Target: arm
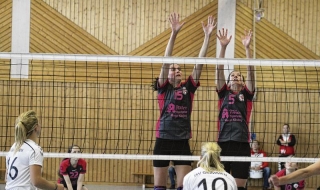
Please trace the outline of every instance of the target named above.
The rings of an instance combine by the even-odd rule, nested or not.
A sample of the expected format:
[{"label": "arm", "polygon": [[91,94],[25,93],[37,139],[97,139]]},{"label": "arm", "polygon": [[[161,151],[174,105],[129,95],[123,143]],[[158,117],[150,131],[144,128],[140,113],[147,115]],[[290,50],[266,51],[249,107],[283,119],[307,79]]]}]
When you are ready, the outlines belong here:
[{"label": "arm", "polygon": [[294,135],[291,135],[291,139],[289,143],[288,141],[288,146],[294,146],[296,144],[296,140]]},{"label": "arm", "polygon": [[[247,66],[247,74],[246,85],[249,91],[252,93],[255,87],[255,75],[254,66]],[[242,42],[245,48],[246,52],[246,57],[248,58],[252,58],[252,56],[250,46],[252,34],[252,32],[250,29],[249,31],[245,31],[245,36],[242,37]]]},{"label": "arm", "polygon": [[277,186],[274,186],[274,190],[281,190],[281,188]]},{"label": "arm", "polygon": [[[214,19],[211,15],[209,16],[208,17],[208,22],[206,27],[202,21],[202,27],[205,34],[204,40],[203,44],[199,53],[199,57],[205,57],[207,53],[207,51],[209,44],[210,37],[213,30],[216,26],[215,21],[214,23]],[[196,64],[194,67],[192,74],[192,78],[193,78],[195,83],[197,84],[200,78],[203,65],[204,64]]]},{"label": "arm", "polygon": [[44,179],[41,175],[41,166],[39,165],[31,165],[30,167],[30,171],[31,181],[34,186],[40,189],[56,190],[64,190],[64,188],[62,184],[60,184],[52,183]]},{"label": "arm", "polygon": [[78,178],[77,185],[77,190],[82,190],[83,180],[84,182],[84,175],[86,174],[80,174]]},{"label": "arm", "polygon": [[73,190],[73,189],[69,175],[63,175],[63,177],[66,183],[67,187],[68,190]]},{"label": "arm", "polygon": [[283,141],[282,140],[282,136],[281,134],[278,138],[277,143],[276,141],[277,145],[281,146],[279,145],[282,145]]},{"label": "arm", "polygon": [[[184,24],[183,22],[182,25],[179,21],[179,14],[173,13],[172,13],[169,18],[169,20],[171,24],[172,32],[166,48],[164,57],[171,56],[172,54],[175,40],[179,31],[182,27]],[[168,76],[170,64],[166,63],[165,65],[164,63],[161,69],[158,82],[160,86],[166,81]]]},{"label": "arm", "polygon": [[[320,173],[320,160],[317,161],[317,162],[305,168],[301,169],[299,169],[290,174],[279,178],[274,180],[273,178],[270,178],[270,181],[272,181],[274,185],[282,185],[290,183],[297,182],[315,175],[319,175]],[[273,175],[272,177],[274,177]]]},{"label": "arm", "polygon": [[[229,38],[227,36],[228,32],[227,28],[225,31],[223,27],[222,32],[219,29],[219,35],[217,35],[218,40],[219,39],[221,47],[219,58],[223,58],[225,57],[225,53],[227,46],[229,43],[232,37],[231,35]],[[220,90],[225,84],[224,66],[225,65],[217,65],[216,70],[216,81],[217,89]]]}]

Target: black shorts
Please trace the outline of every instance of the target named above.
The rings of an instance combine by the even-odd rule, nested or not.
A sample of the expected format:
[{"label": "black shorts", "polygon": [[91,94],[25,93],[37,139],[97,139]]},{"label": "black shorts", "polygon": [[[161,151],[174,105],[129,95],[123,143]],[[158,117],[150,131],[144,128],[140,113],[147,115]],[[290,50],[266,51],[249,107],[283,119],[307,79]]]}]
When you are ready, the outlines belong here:
[{"label": "black shorts", "polygon": [[[192,155],[190,150],[189,141],[190,140],[175,140],[163,139],[157,138],[156,140],[154,149],[153,154],[156,155]],[[169,164],[170,160],[153,160],[153,166],[156,167],[165,167],[169,166]],[[174,161],[173,159],[174,165],[190,165],[191,167],[191,161]]]},{"label": "black shorts", "polygon": [[[243,142],[228,141],[226,142],[218,142],[218,143],[222,150],[221,152],[221,156],[234,156],[251,157],[251,151],[249,143]],[[224,168],[226,172],[231,173],[234,178],[243,179],[247,179],[249,176],[250,162],[243,162],[227,161],[223,161]]]}]

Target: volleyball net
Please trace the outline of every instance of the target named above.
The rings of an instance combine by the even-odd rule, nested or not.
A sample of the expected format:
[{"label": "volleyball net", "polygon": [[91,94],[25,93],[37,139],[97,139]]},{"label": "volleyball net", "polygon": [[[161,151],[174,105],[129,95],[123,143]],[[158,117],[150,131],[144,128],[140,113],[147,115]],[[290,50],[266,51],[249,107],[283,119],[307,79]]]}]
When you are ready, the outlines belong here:
[{"label": "volleyball net", "polygon": [[[216,64],[232,66],[246,77],[246,65],[254,65],[256,76],[256,94],[251,118],[250,129],[252,138],[260,141],[260,148],[267,152],[268,157],[262,159],[271,162],[282,161],[287,158],[279,158],[279,146],[275,143],[278,137],[282,132],[283,123],[290,123],[291,133],[296,136],[297,142],[295,146],[297,161],[302,162],[314,162],[319,155],[319,83],[319,72],[320,60],[264,60],[164,57],[114,56],[46,54],[22,54],[0,53],[0,64],[1,70],[0,81],[1,123],[1,156],[5,155],[14,142],[14,123],[17,116],[24,111],[32,109],[36,111],[41,119],[42,130],[39,143],[45,152],[45,156],[58,158],[71,157],[66,153],[67,147],[73,144],[79,145],[83,149],[82,157],[87,158],[110,159],[140,159],[144,160],[163,159],[199,160],[201,143],[211,141],[217,141],[218,98],[215,89],[215,68]],[[178,156],[164,157],[152,155],[155,139],[155,125],[160,114],[157,99],[157,92],[153,91],[151,85],[155,78],[159,76],[162,63],[176,63],[181,65],[184,80],[191,74],[194,64],[205,64],[201,75],[200,86],[196,92],[193,105],[192,120],[192,137],[190,144],[194,156],[188,157]],[[262,158],[243,158],[244,161],[249,160]]]}]

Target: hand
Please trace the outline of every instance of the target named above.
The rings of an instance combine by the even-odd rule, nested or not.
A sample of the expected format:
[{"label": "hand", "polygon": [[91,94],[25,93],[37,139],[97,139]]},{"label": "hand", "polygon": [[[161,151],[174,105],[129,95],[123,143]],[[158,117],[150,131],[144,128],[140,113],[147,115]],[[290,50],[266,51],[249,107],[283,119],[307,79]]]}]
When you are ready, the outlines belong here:
[{"label": "hand", "polygon": [[258,171],[262,169],[258,166],[256,166],[255,169],[256,170]]},{"label": "hand", "polygon": [[216,24],[214,20],[216,18],[211,17],[213,16],[212,15],[208,16],[208,21],[206,26],[202,21],[202,27],[205,34],[206,35],[210,36],[212,32],[216,26]]},{"label": "hand", "polygon": [[179,32],[180,28],[181,29],[185,22],[181,23],[179,21],[179,17],[180,17],[178,13],[171,13],[169,18],[169,22],[171,23],[172,32],[177,32],[175,33]]},{"label": "hand", "polygon": [[249,48],[251,41],[252,33],[251,28],[249,31],[245,30],[245,36],[242,36],[242,44],[246,47],[244,48]]},{"label": "hand", "polygon": [[273,175],[269,178],[268,182],[269,180],[269,183],[271,183],[275,186],[279,186],[279,180],[278,176],[274,175]]},{"label": "hand", "polygon": [[57,190],[64,190],[64,188],[63,184],[57,184],[58,186]]},{"label": "hand", "polygon": [[222,47],[226,47],[229,43],[232,37],[231,35],[229,38],[227,37],[228,31],[228,29],[224,30],[226,29],[222,28],[222,34],[220,29],[219,31],[219,35],[217,35],[217,37],[219,40]]}]

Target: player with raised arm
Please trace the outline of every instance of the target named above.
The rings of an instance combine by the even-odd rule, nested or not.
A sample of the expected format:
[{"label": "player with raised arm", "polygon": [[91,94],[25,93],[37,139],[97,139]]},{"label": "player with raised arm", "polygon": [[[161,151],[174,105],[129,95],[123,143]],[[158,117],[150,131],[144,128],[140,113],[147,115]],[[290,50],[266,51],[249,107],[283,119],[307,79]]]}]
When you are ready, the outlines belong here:
[{"label": "player with raised arm", "polygon": [[[254,66],[247,66],[247,78],[246,83],[242,74],[238,71],[232,71],[229,75],[227,81],[225,80],[224,69],[224,65],[217,65],[216,74],[216,79],[217,91],[219,98],[219,110],[218,131],[219,129],[218,143],[222,150],[221,155],[224,156],[244,156],[251,157],[251,151],[249,143],[250,138],[249,127],[248,129],[254,94],[255,81],[254,72]],[[222,162],[226,171],[232,174],[236,181],[239,190],[244,190],[249,173],[250,162],[231,162]],[[221,46],[220,58],[224,58],[226,49],[231,39],[228,35],[228,30],[222,29],[217,36],[220,42]],[[251,30],[245,32],[245,36],[242,38],[242,42],[245,48],[247,58],[251,58],[250,43],[252,34]]]},{"label": "player with raised arm", "polygon": [[[184,81],[182,79],[182,72],[180,66],[177,64],[163,64],[159,77],[154,84],[154,89],[158,91],[158,100],[160,111],[160,116],[156,126],[156,140],[154,150],[154,155],[191,155],[189,140],[191,137],[191,120],[192,105],[195,92],[199,86],[199,81],[203,65],[201,64],[196,64],[191,75]],[[165,190],[167,182],[167,173],[170,160],[153,160],[154,170],[154,190]],[[179,15],[175,13],[172,13],[169,18],[171,24],[172,32],[165,52],[165,56],[171,56],[175,40],[178,33],[184,23],[179,23]],[[183,179],[186,174],[191,171],[191,161],[173,161],[175,168],[177,179],[176,185],[178,190],[183,188]],[[204,57],[206,54],[211,34],[215,26],[214,20],[212,16],[209,16],[207,25],[202,23],[202,27],[205,35],[203,44],[198,57]]]},{"label": "player with raised arm", "polygon": [[54,183],[48,181],[42,177],[41,173],[43,162],[43,152],[40,146],[36,142],[40,134],[41,130],[41,126],[37,115],[35,111],[31,110],[21,114],[16,120],[15,127],[15,142],[10,149],[6,157],[6,190],[35,190],[38,188],[42,189],[55,190],[64,190],[63,185]]}]

